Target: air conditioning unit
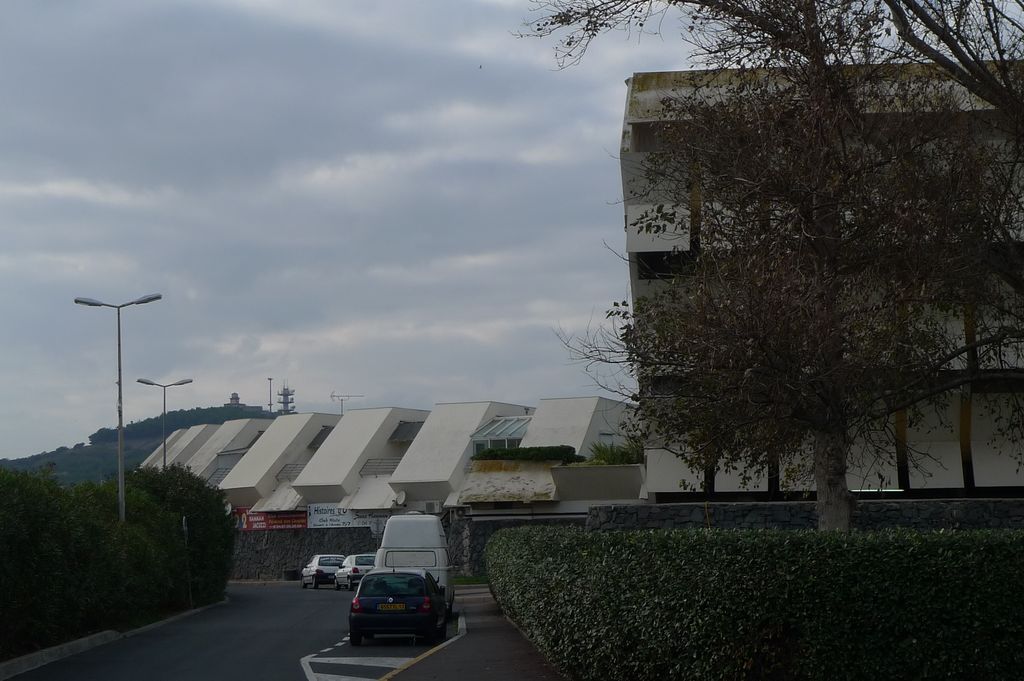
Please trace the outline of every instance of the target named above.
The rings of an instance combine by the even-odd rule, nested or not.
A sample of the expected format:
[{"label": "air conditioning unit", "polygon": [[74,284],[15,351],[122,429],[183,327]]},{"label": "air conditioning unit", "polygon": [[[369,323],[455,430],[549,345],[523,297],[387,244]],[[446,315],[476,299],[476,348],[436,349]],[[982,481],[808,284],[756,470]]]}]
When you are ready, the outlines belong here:
[{"label": "air conditioning unit", "polygon": [[440,514],[443,509],[442,502],[438,501],[425,501],[425,512],[429,514]]}]

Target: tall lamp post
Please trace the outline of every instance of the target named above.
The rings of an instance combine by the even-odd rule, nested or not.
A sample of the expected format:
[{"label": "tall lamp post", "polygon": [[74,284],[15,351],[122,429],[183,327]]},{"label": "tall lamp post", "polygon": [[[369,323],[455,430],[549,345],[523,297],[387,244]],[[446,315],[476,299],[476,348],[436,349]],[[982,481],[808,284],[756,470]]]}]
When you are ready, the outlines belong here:
[{"label": "tall lamp post", "polygon": [[163,396],[162,427],[163,457],[163,468],[166,469],[167,462],[166,457],[167,452],[166,447],[167,440],[166,437],[166,388],[188,384],[194,381],[190,378],[184,379],[168,384],[161,384],[145,378],[138,378],[137,382],[143,384],[162,388]]},{"label": "tall lamp post", "polygon": [[74,299],[75,304],[94,307],[107,307],[115,309],[117,314],[117,380],[118,394],[117,401],[118,423],[118,496],[119,518],[121,522],[125,521],[124,453],[123,399],[122,380],[121,331],[121,309],[128,306],[145,304],[162,299],[162,294],[150,294],[122,304],[110,304],[89,298],[79,297]]}]

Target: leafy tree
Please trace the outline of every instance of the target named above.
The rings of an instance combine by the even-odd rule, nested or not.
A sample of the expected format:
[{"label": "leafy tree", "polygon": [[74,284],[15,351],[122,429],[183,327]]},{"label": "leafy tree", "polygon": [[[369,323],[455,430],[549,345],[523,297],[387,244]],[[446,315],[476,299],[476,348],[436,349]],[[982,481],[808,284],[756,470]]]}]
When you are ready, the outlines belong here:
[{"label": "leafy tree", "polygon": [[[919,419],[983,381],[1024,379],[1014,359],[1024,340],[1022,299],[1005,283],[1022,272],[1008,252],[1016,253],[1020,221],[1016,191],[1020,169],[1015,123],[999,110],[972,114],[974,89],[950,87],[949,72],[933,66],[907,66],[909,50],[889,36],[891,2],[867,0],[736,0],[659,3],[624,0],[562,0],[542,5],[547,14],[533,26],[540,35],[569,30],[561,45],[563,60],[580,59],[590,39],[611,28],[645,29],[669,4],[682,8],[688,37],[713,70],[691,78],[689,92],[662,100],[665,124],[653,126],[658,148],[642,166],[643,185],[631,188],[659,206],[633,226],[654,233],[679,224],[687,228],[690,245],[666,280],[630,305],[618,303],[609,314],[619,325],[614,332],[574,340],[574,348],[583,359],[628,363],[638,381],[639,428],[645,436],[678,454],[693,470],[736,469],[749,476],[773,467],[814,478],[822,529],[848,529],[854,501],[845,479],[852,458],[893,452],[893,414],[906,410]],[[1007,434],[1020,437],[1020,418],[1006,420]],[[950,330],[966,315],[971,320],[962,336]]]},{"label": "leafy tree", "polygon": [[232,516],[228,513],[225,497],[221,490],[212,488],[201,478],[179,464],[164,469],[140,468],[130,474],[129,481],[130,486],[144,492],[175,520],[174,541],[186,546],[184,571],[188,572],[188,586],[190,598],[198,605],[214,602],[223,598],[228,576],[231,568],[235,525]]}]

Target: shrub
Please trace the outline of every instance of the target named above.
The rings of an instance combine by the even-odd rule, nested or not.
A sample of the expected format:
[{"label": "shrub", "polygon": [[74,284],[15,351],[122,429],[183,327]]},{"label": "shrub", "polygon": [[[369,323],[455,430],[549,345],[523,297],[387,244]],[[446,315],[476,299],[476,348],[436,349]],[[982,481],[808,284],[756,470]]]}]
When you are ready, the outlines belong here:
[{"label": "shrub", "polygon": [[557,667],[572,679],[770,679],[821,681],[897,679],[1019,679],[1024,663],[1024,590],[1017,575],[1024,556],[1024,531],[829,533],[780,531],[679,530],[588,533],[572,528],[516,528],[497,532],[486,549],[487,570],[497,602]]},{"label": "shrub", "polygon": [[192,586],[197,604],[221,598],[230,568],[233,533],[220,492],[206,487],[199,478],[179,468],[130,476],[126,485],[126,523],[118,521],[116,483],[87,483],[64,489],[48,474],[16,472],[0,469],[0,660],[109,628],[128,628],[189,607],[186,554],[180,522],[182,511],[190,518],[189,560],[194,563]]},{"label": "shrub", "polygon": [[82,540],[74,531],[71,508],[60,486],[48,474],[30,475],[0,470],[0,660],[22,650],[30,650],[36,641],[50,642],[58,639],[66,627],[75,627],[81,620],[81,614],[74,608],[67,607],[67,597],[72,590],[57,575],[69,575],[74,568],[69,553],[86,548]]},{"label": "shrub", "polygon": [[644,463],[644,450],[642,441],[632,439],[623,444],[613,444],[601,442],[594,442],[591,446],[591,458],[576,465],[626,465]]},{"label": "shrub", "polygon": [[174,535],[183,548],[182,516],[187,520],[188,540],[187,565],[182,567],[182,575],[186,569],[191,576],[190,583],[193,600],[198,606],[223,599],[228,577],[231,570],[235,524],[227,509],[224,493],[207,485],[204,480],[179,464],[166,469],[144,468],[132,472],[130,479],[132,485],[145,491],[174,517]]},{"label": "shrub", "polygon": [[511,460],[534,461],[560,461],[564,463],[573,463],[583,461],[583,457],[576,455],[573,447],[566,445],[558,446],[544,446],[509,448],[488,448],[471,456],[473,460]]}]

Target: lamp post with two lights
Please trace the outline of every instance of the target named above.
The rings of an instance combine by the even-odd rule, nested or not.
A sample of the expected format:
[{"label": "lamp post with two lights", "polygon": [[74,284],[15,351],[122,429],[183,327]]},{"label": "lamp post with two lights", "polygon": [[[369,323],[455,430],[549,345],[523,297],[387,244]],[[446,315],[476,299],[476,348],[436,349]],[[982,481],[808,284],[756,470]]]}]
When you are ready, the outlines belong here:
[{"label": "lamp post with two lights", "polygon": [[143,384],[162,388],[163,394],[162,426],[163,458],[163,463],[162,467],[166,470],[167,460],[167,456],[166,417],[166,388],[188,384],[194,381],[190,378],[184,379],[168,384],[161,384],[145,378],[138,378],[137,382]]},{"label": "lamp post with two lights", "polygon": [[121,309],[133,305],[141,305],[162,299],[162,294],[155,293],[144,296],[122,304],[109,304],[91,298],[79,297],[74,299],[75,304],[94,307],[107,307],[115,309],[117,314],[117,385],[118,391],[117,402],[118,424],[118,445],[117,450],[118,462],[118,502],[119,518],[121,522],[125,521],[124,453],[123,399],[122,380],[121,325]]}]

